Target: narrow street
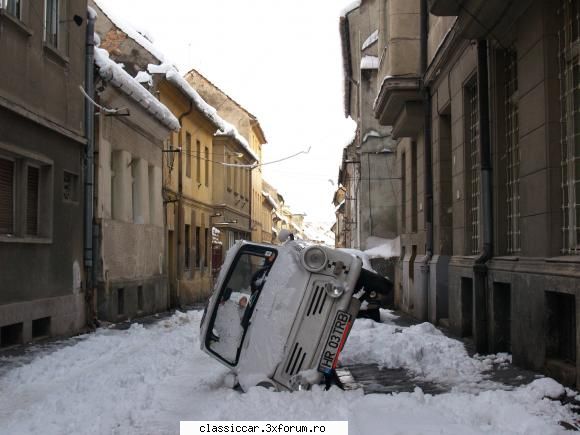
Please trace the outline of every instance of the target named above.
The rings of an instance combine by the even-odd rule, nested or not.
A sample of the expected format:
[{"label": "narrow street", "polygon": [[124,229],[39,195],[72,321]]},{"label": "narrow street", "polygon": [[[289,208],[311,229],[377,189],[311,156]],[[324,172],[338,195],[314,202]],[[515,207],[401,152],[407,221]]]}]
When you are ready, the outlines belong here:
[{"label": "narrow street", "polygon": [[[224,386],[225,368],[199,350],[199,326],[201,311],[194,311],[174,315],[145,325],[133,324],[127,329],[101,328],[96,333],[43,346],[30,348],[20,355],[0,356],[0,434],[177,434],[179,420],[349,420],[349,434],[391,433],[396,434],[560,434],[573,425],[577,416],[573,408],[553,399],[577,395],[549,378],[521,379],[522,386],[513,387],[494,380],[493,372],[509,371],[517,377],[518,371],[510,366],[506,355],[471,358],[461,342],[449,338],[427,323],[401,327],[398,315],[382,310],[382,324],[366,319],[357,320],[342,355],[342,373],[346,391],[333,387],[327,392],[320,387],[298,392],[271,392],[258,386],[245,393]],[[353,378],[349,381],[345,376],[349,371]]]}]

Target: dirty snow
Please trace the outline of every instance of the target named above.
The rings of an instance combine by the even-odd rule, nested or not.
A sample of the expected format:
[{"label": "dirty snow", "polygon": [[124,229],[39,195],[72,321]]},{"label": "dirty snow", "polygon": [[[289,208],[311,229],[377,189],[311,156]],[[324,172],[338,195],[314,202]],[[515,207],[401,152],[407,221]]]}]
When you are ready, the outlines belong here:
[{"label": "dirty snow", "polygon": [[[363,395],[362,391],[342,391],[336,387],[327,392],[317,387],[310,391],[276,393],[257,387],[243,394],[224,386],[228,379],[226,369],[199,350],[199,326],[201,311],[177,314],[150,326],[134,325],[126,331],[103,329],[55,350],[39,354],[33,361],[7,371],[0,377],[0,434],[178,434],[180,420],[349,420],[350,435],[380,434],[528,434],[547,435],[568,433],[557,423],[562,420],[570,422],[575,418],[569,409],[544,397],[556,395],[564,390],[554,380],[544,378],[512,391],[484,391],[477,394],[461,391],[433,396],[416,389],[413,393]],[[343,356],[343,363],[357,355],[368,362],[374,359],[415,368],[432,377],[449,379],[454,370],[466,383],[478,379],[482,363],[469,360],[458,344],[449,343],[431,327],[422,325],[394,332],[394,325],[388,323],[371,327],[370,321],[357,320],[352,336],[347,343]],[[371,349],[370,340],[378,348],[385,347],[402,355],[396,357]],[[389,312],[382,312],[381,317],[387,323],[395,316]],[[0,364],[16,364],[12,358],[2,358]]]}]

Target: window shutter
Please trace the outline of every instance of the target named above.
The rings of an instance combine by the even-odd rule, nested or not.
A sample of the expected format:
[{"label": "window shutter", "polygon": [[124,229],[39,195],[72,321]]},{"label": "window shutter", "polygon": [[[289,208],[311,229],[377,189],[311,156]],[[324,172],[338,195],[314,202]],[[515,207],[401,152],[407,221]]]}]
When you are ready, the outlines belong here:
[{"label": "window shutter", "polygon": [[0,159],[0,234],[13,234],[14,200],[14,190],[13,186],[14,180],[14,162],[4,159]]},{"label": "window shutter", "polygon": [[28,235],[38,235],[38,218],[39,188],[39,169],[34,167],[28,167],[27,183],[26,226],[26,231]]}]

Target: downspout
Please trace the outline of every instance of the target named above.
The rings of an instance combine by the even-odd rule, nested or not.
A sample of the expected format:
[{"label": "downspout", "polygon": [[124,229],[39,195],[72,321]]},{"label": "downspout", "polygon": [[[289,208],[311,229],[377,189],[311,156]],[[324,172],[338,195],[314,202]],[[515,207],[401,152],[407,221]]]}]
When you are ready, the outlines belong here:
[{"label": "downspout", "polygon": [[490,260],[493,254],[492,176],[492,161],[491,156],[489,91],[490,93],[489,70],[489,52],[487,40],[480,40],[477,44],[478,90],[478,100],[480,143],[481,196],[483,228],[483,247],[473,266],[474,276],[474,321],[475,325],[474,339],[477,352],[487,352],[488,347],[487,334],[487,313],[488,309],[487,292],[487,274],[488,268],[486,263]]},{"label": "downspout", "polygon": [[[424,114],[424,193],[425,227],[426,234],[425,245],[425,256],[424,261],[420,268],[422,276],[422,292],[425,302],[421,313],[418,313],[421,319],[427,319],[429,314],[430,272],[430,262],[433,255],[433,185],[432,162],[432,129],[431,96],[429,87],[425,83],[425,74],[427,69],[428,61],[427,39],[428,37],[428,17],[429,13],[427,0],[421,0],[420,9],[420,45],[421,89]],[[429,320],[436,321],[436,318]]]},{"label": "downspout", "polygon": [[[178,117],[180,129],[178,133],[178,144],[179,148],[178,163],[178,182],[177,205],[176,233],[177,237],[176,256],[176,269],[175,284],[171,293],[171,307],[174,308],[180,306],[179,289],[179,283],[183,273],[181,254],[181,246],[183,245],[182,228],[184,224],[183,193],[183,182],[182,178],[183,168],[183,146],[182,123],[184,117],[189,115],[193,110],[193,102],[189,98],[189,108]],[[192,157],[188,155],[187,158]]]},{"label": "downspout", "polygon": [[[96,320],[95,305],[95,290],[94,237],[95,233],[94,222],[94,140],[94,120],[95,112],[94,105],[85,97],[85,134],[87,142],[85,149],[84,160],[85,173],[84,184],[84,248],[83,263],[84,261],[86,291],[85,296],[86,312],[86,324],[89,328],[93,328]],[[94,49],[95,43],[94,34],[96,17],[92,11],[88,9],[87,16],[86,41],[85,70],[85,91],[90,98],[94,99]]]}]

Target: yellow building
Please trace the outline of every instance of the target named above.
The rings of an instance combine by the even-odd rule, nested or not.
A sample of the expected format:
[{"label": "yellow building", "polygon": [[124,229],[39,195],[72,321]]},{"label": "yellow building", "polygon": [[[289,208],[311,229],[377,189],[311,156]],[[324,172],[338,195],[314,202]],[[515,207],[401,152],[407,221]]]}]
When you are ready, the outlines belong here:
[{"label": "yellow building", "polygon": [[[268,142],[257,118],[196,70],[193,69],[183,77],[198,92],[207,103],[216,108],[220,117],[232,124],[242,137],[240,143],[244,143],[244,155],[256,158],[257,162],[262,162],[262,146]],[[263,233],[263,205],[262,167],[258,166],[252,169],[245,169],[238,171],[239,177],[248,178],[249,206],[251,221],[250,229],[252,242],[271,242],[271,226]]]},{"label": "yellow building", "polygon": [[169,274],[172,305],[184,305],[203,300],[211,293],[211,261],[213,205],[213,144],[215,132],[224,129],[224,123],[187,83],[173,67],[150,65],[149,72],[153,74],[160,101],[167,106],[179,120],[181,127],[180,132],[172,134],[171,141],[167,144],[163,166],[164,174],[164,197],[167,234],[168,270]]}]

